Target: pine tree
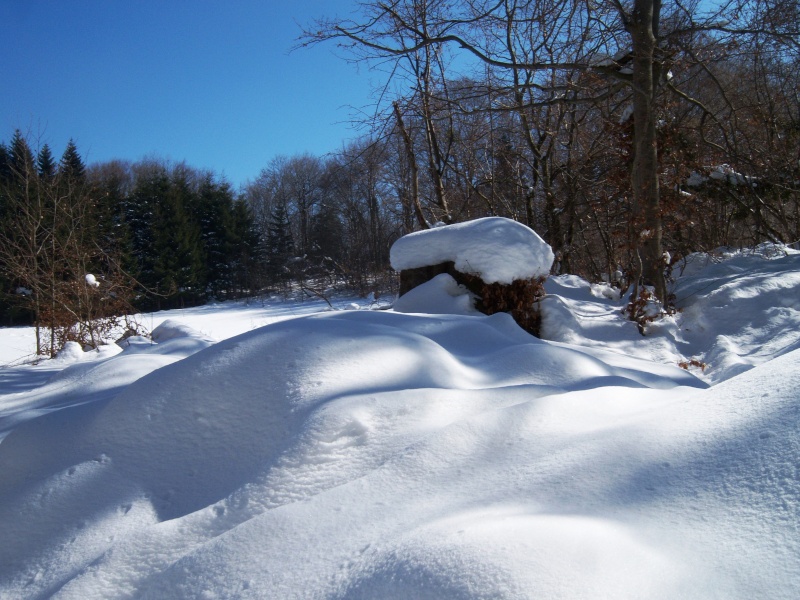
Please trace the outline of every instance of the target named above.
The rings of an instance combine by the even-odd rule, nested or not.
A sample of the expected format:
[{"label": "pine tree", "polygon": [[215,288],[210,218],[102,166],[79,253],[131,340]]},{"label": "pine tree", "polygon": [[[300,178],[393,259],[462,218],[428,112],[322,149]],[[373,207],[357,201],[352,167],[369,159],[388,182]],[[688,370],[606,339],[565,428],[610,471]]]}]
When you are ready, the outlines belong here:
[{"label": "pine tree", "polygon": [[[5,143],[0,143],[0,239],[2,239],[7,221],[7,213],[10,209],[10,201],[8,197],[8,192],[11,179],[11,155]],[[0,324],[5,325],[13,325],[13,312],[14,304],[10,295],[12,284],[7,268],[0,261]]]},{"label": "pine tree", "polygon": [[133,237],[126,216],[129,190],[132,180],[130,165],[121,161],[112,161],[94,168],[91,177],[91,186],[96,199],[97,243],[105,258],[105,263],[110,267],[121,269],[129,282],[138,270],[133,251]]},{"label": "pine tree", "polygon": [[183,169],[179,169],[173,174],[168,193],[156,207],[153,231],[155,254],[153,272],[159,293],[167,295],[166,306],[171,307],[191,306],[205,300],[205,286],[202,257],[198,228],[189,217],[185,208],[195,203],[187,175]]},{"label": "pine tree", "polygon": [[215,182],[211,174],[206,174],[200,184],[194,217],[199,226],[201,243],[205,267],[208,293],[218,298],[226,295],[233,289],[232,254],[235,235],[233,228],[232,206],[233,202],[232,193],[228,184]]},{"label": "pine tree", "polygon": [[266,274],[269,281],[274,284],[285,284],[291,277],[290,261],[293,255],[294,246],[288,212],[286,204],[278,202],[271,212],[266,241]]},{"label": "pine tree", "polygon": [[16,129],[10,145],[10,166],[14,177],[18,179],[32,175],[35,171],[34,166],[35,163],[33,154],[26,140],[20,130]]},{"label": "pine tree", "polygon": [[71,138],[60,160],[59,171],[60,175],[77,184],[83,184],[86,177],[86,169],[83,161],[78,152],[76,144]]},{"label": "pine tree", "polygon": [[5,220],[6,212],[9,208],[9,200],[8,196],[10,192],[10,187],[12,178],[11,157],[11,153],[5,143],[0,143],[0,229]]},{"label": "pine tree", "polygon": [[264,250],[256,224],[248,205],[244,199],[239,199],[234,202],[231,215],[233,238],[231,249],[231,270],[233,274],[235,294],[240,295],[252,294],[258,289],[265,260]]},{"label": "pine tree", "polygon": [[[15,295],[16,303],[30,310],[37,333],[37,352],[55,354],[66,341],[73,340],[92,345],[99,343],[98,331],[107,323],[106,315],[121,310],[125,295],[118,285],[114,302],[108,302],[105,293],[119,279],[110,267],[102,271],[104,255],[98,243],[98,231],[93,193],[85,182],[85,169],[74,143],[70,143],[57,169],[48,146],[43,146],[35,160],[24,138],[17,131],[8,154],[9,176],[4,195],[9,203],[0,233],[0,261],[12,289],[21,291]],[[87,285],[87,274],[98,274],[94,281],[104,281],[103,291],[96,285]],[[40,335],[42,328],[47,332],[46,338]]]},{"label": "pine tree", "polygon": [[7,322],[21,321],[33,322],[37,329],[37,353],[40,349],[38,331],[44,293],[43,286],[42,246],[46,237],[43,226],[44,220],[43,207],[37,196],[38,182],[34,157],[26,140],[20,131],[16,130],[3,158],[2,217],[0,224],[0,270],[3,274],[3,288],[7,309]]},{"label": "pine tree", "polygon": [[[41,173],[52,168],[46,164],[39,166],[41,184],[48,190],[41,195],[45,200],[49,218],[52,220],[51,231],[54,241],[54,259],[55,276],[64,280],[71,279],[83,279],[88,272],[96,267],[88,256],[96,254],[93,250],[97,229],[94,199],[86,185],[86,170],[82,159],[73,140],[70,140],[60,160],[55,181],[49,176],[41,177]],[[84,272],[76,272],[77,268]],[[47,161],[46,157],[39,157]]]},{"label": "pine tree", "polygon": [[145,309],[151,306],[146,299],[148,292],[156,292],[157,280],[155,269],[157,254],[155,243],[156,209],[169,192],[170,186],[169,176],[164,165],[152,162],[138,164],[134,170],[135,181],[132,193],[125,199],[123,217],[129,231],[132,260],[135,264],[134,274],[143,287],[140,306]]},{"label": "pine tree", "polygon": [[57,171],[57,165],[48,144],[44,144],[37,155],[37,166],[39,178],[44,181],[51,181],[56,177]]},{"label": "pine tree", "polygon": [[5,189],[5,184],[9,181],[11,170],[11,154],[5,143],[0,143],[0,186],[0,190]]}]

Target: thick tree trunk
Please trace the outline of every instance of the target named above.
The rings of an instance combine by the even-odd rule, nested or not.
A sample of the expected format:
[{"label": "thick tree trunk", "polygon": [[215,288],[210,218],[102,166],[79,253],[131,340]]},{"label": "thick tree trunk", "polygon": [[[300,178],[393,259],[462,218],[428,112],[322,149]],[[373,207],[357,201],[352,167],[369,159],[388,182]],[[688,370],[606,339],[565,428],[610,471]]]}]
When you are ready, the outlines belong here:
[{"label": "thick tree trunk", "polygon": [[632,169],[632,188],[638,249],[641,259],[641,273],[637,273],[637,284],[639,279],[645,284],[654,286],[656,294],[661,301],[666,301],[666,288],[662,242],[662,225],[658,173],[655,100],[656,74],[655,64],[657,23],[661,3],[657,0],[635,0],[633,13],[628,24],[628,30],[632,38],[633,66],[632,82],[634,117],[634,157]]}]

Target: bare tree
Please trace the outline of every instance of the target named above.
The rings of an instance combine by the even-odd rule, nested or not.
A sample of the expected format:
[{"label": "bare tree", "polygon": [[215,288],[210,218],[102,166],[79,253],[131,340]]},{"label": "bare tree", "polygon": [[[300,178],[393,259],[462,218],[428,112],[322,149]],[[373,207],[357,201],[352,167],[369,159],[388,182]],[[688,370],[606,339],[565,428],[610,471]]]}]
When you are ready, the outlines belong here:
[{"label": "bare tree", "polygon": [[[719,3],[671,2],[665,7],[660,0],[606,0],[582,4],[567,0],[472,0],[456,4],[439,0],[390,0],[359,2],[364,20],[319,20],[305,33],[305,44],[336,40],[362,60],[387,61],[440,55],[444,47],[452,46],[461,50],[460,65],[477,73],[476,64],[490,66],[497,86],[510,91],[510,105],[494,104],[486,110],[517,112],[530,151],[538,162],[536,172],[548,190],[550,177],[542,146],[544,138],[531,135],[541,125],[530,122],[529,110],[536,106],[594,104],[626,90],[632,106],[633,138],[629,189],[632,202],[632,233],[635,238],[637,263],[633,275],[634,283],[644,282],[654,286],[657,297],[666,301],[665,256],[663,245],[663,209],[659,182],[658,123],[658,93],[668,79],[669,66],[678,54],[692,51],[692,42],[699,33],[735,38],[766,36],[791,46],[797,44],[797,1],[779,4],[771,0],[735,0]],[[445,100],[451,100],[443,90],[432,90],[422,78],[423,113],[434,92]]]},{"label": "bare tree", "polygon": [[13,285],[13,297],[18,304],[30,310],[36,330],[36,353],[53,355],[68,341],[76,341],[85,346],[95,347],[105,341],[104,337],[132,312],[129,300],[132,295],[132,287],[117,258],[105,252],[97,236],[96,197],[84,178],[80,161],[71,143],[58,168],[36,166],[26,141],[18,133],[12,143],[12,159],[8,176],[0,186],[5,212],[0,234],[0,266]]}]

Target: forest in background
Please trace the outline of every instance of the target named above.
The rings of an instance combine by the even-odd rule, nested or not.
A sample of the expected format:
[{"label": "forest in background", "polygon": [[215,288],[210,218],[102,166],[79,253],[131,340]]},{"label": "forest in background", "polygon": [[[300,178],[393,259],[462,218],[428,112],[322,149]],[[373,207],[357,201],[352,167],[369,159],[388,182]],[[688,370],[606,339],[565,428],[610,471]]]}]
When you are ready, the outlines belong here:
[{"label": "forest in background", "polygon": [[[319,22],[306,43],[345,38],[356,60],[388,63],[387,83],[364,125],[369,132],[329,156],[279,156],[237,191],[216,174],[157,159],[85,165],[71,141],[60,159],[18,131],[0,147],[0,314],[3,325],[37,323],[49,332],[40,350],[51,351],[68,338],[94,344],[93,318],[297,289],[318,295],[338,284],[365,294],[392,290],[387,251],[395,239],[416,229],[488,216],[505,216],[524,223],[541,235],[557,253],[554,271],[627,286],[641,278],[641,247],[654,233],[646,227],[635,188],[637,139],[631,54],[623,34],[629,26],[611,11],[603,16],[603,36],[590,38],[594,21],[582,22],[580,12],[564,13],[561,2],[501,2],[468,21],[450,13],[447,2],[360,3],[369,30],[354,22]],[[686,4],[663,14],[650,69],[655,79],[650,108],[657,150],[657,217],[666,273],[692,252],[771,241],[791,244],[800,241],[800,61],[797,38],[797,3],[750,2],[751,27],[698,26]],[[452,33],[458,29],[484,58],[466,62],[437,29]]]}]

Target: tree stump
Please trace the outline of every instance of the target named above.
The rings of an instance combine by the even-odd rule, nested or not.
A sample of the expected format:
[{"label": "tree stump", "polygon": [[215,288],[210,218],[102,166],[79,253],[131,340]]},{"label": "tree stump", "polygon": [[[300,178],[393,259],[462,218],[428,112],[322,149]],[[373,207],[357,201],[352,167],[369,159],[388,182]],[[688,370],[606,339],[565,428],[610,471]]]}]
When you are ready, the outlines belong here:
[{"label": "tree stump", "polygon": [[463,285],[476,297],[475,308],[483,314],[490,315],[500,312],[508,312],[521,328],[539,338],[541,318],[538,302],[545,296],[543,284],[547,277],[515,280],[510,284],[496,283],[487,284],[478,276],[459,272],[452,261],[439,264],[400,271],[400,296],[444,273],[449,274],[458,284]]}]

